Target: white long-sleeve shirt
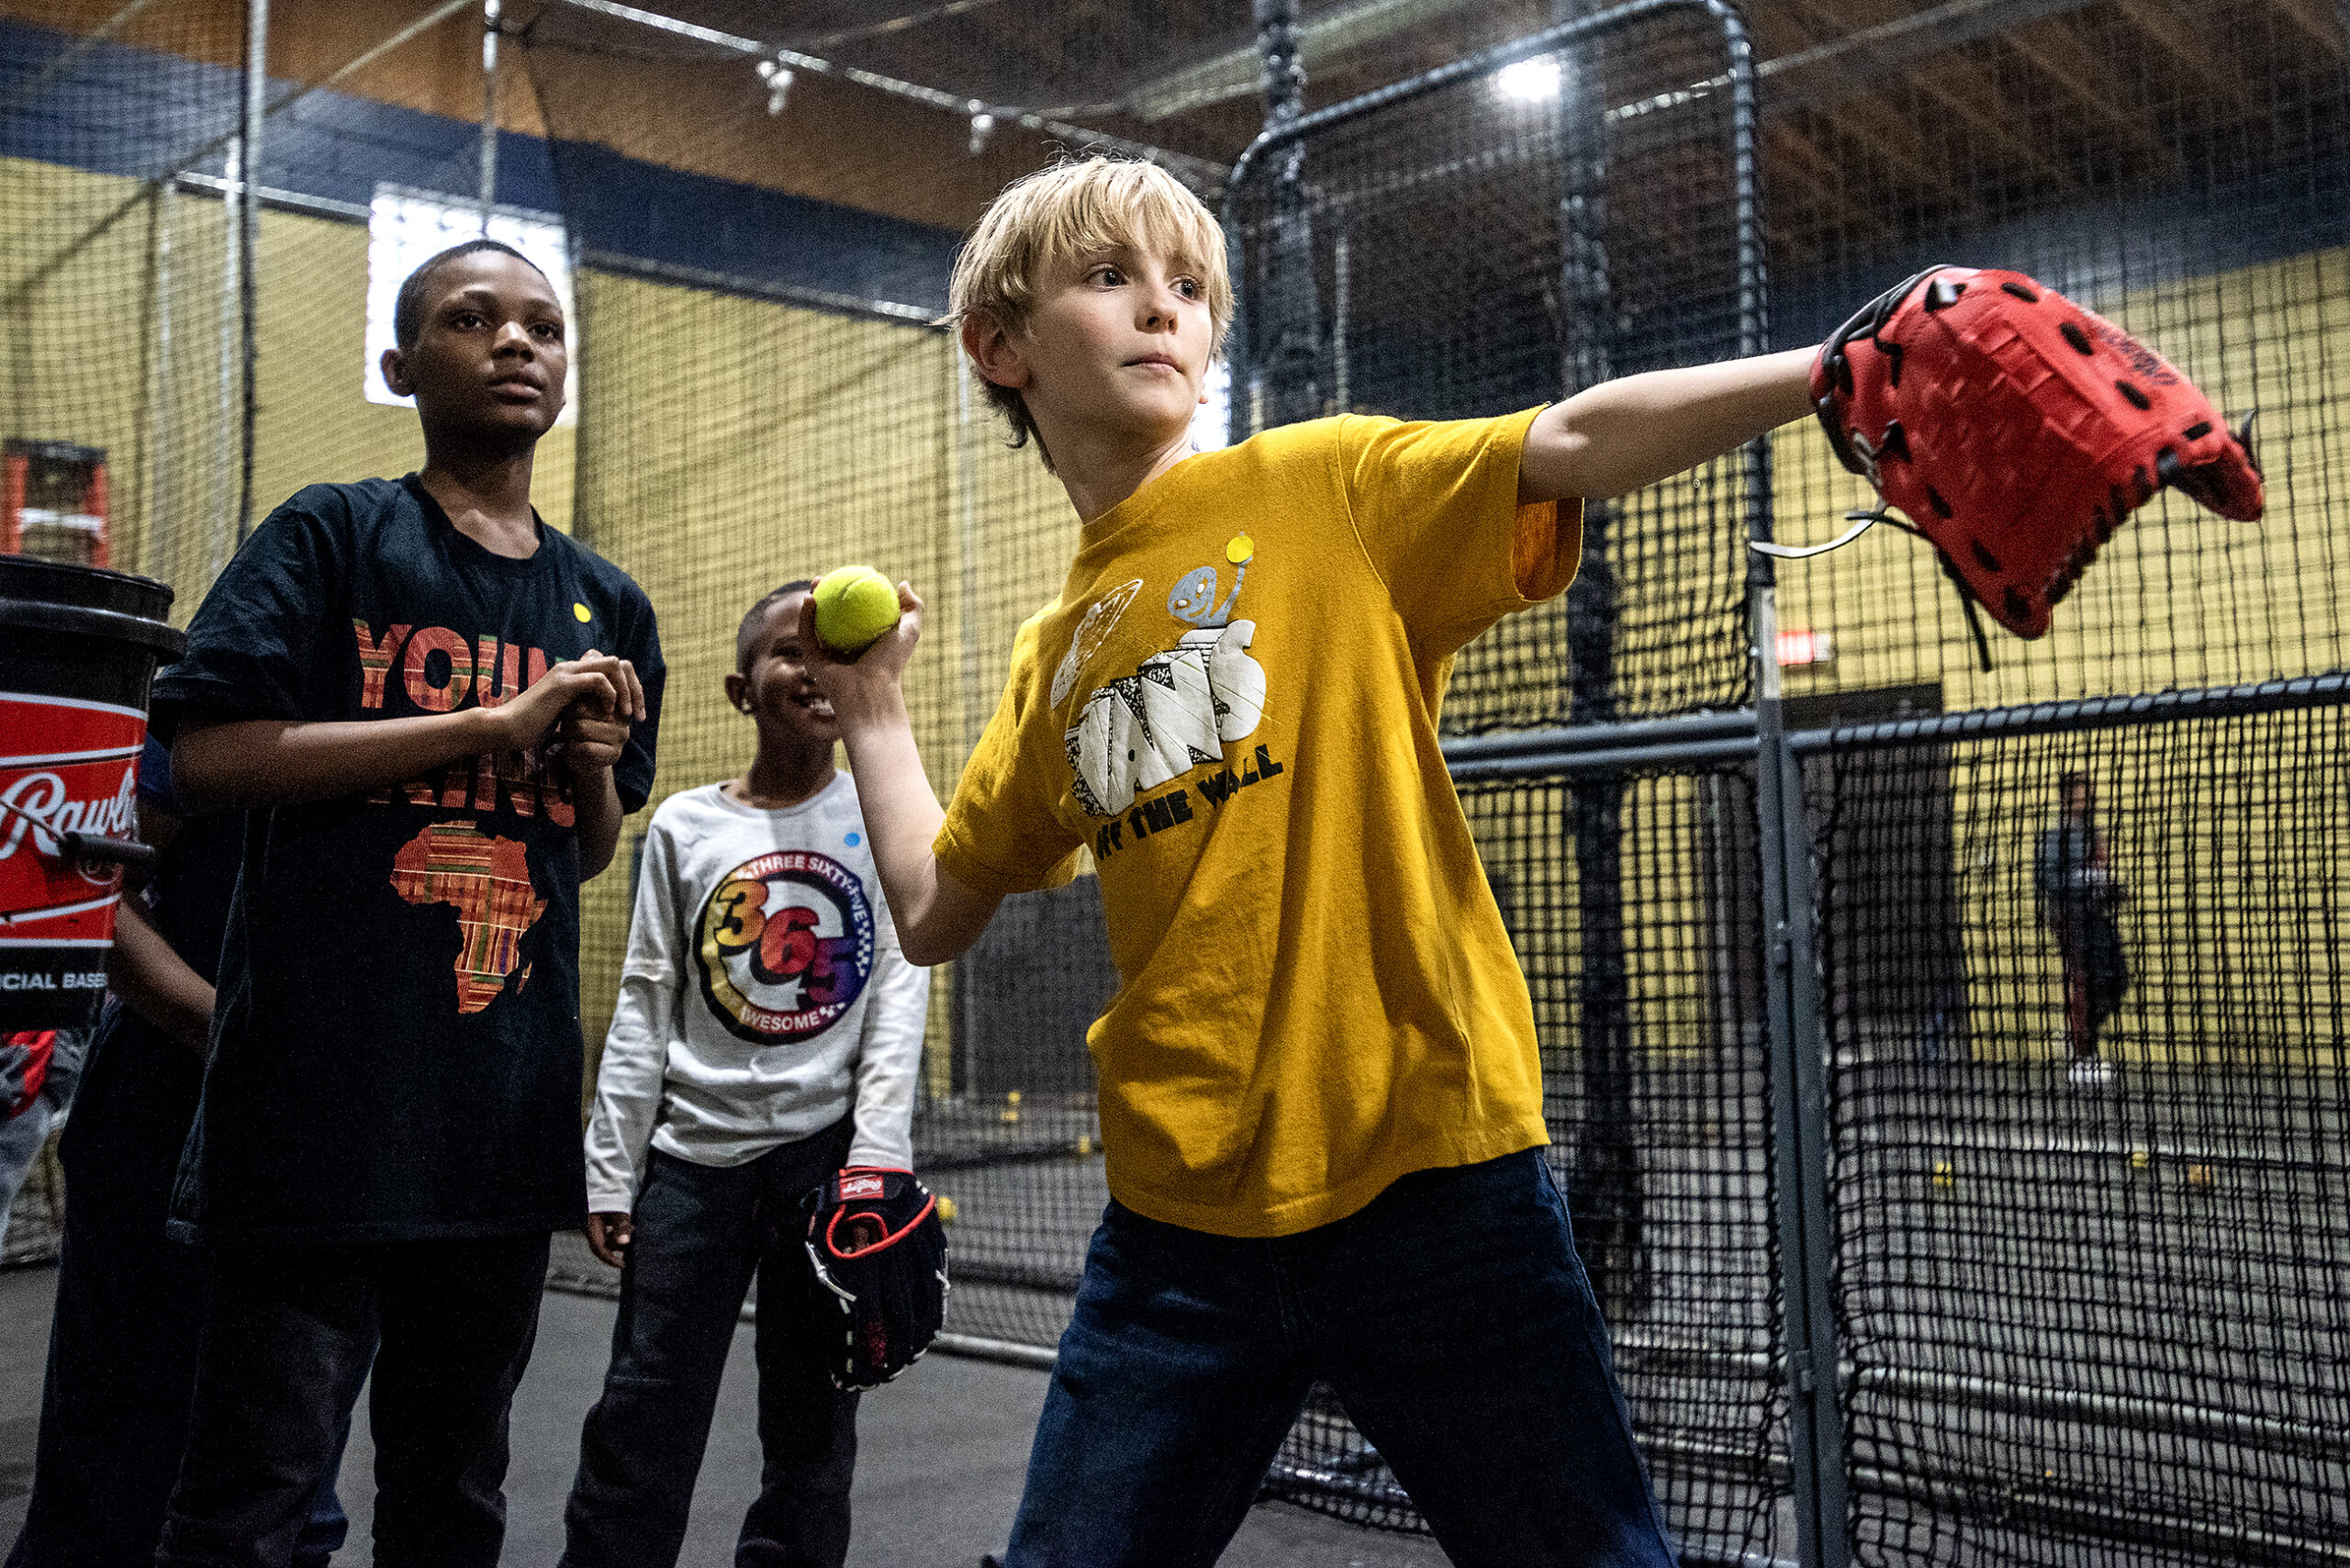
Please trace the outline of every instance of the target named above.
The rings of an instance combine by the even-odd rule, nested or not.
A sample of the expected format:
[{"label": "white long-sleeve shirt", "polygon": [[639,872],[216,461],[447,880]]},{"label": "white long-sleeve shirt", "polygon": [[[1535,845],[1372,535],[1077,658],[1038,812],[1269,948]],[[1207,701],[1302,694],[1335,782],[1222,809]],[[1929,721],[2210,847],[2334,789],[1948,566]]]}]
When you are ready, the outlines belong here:
[{"label": "white long-sleeve shirt", "polygon": [[673,795],[654,812],[644,846],[619,1002],[604,1049],[586,1143],[589,1209],[599,1213],[632,1210],[650,1146],[698,1164],[731,1167],[855,1114],[849,1164],[911,1168],[911,1117],[928,1000],[929,973],[903,960],[883,897],[852,778],[845,771],[807,801],[782,811],[760,811],[730,800],[716,783]]}]

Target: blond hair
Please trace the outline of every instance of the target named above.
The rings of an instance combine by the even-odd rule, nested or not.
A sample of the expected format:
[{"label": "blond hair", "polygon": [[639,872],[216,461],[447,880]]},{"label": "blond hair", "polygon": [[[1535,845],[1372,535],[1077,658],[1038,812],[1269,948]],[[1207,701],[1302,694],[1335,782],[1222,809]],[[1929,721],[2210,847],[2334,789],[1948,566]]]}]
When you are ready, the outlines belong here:
[{"label": "blond hair", "polygon": [[[1008,334],[1023,331],[1050,266],[1122,244],[1147,246],[1198,274],[1212,321],[1211,358],[1219,358],[1235,308],[1221,226],[1198,197],[1165,170],[1147,162],[1096,156],[1062,162],[1015,181],[995,197],[958,256],[951,277],[947,321],[957,325],[981,317]],[[1037,433],[1019,390],[982,380],[987,397],[1012,427],[1013,448]]]}]

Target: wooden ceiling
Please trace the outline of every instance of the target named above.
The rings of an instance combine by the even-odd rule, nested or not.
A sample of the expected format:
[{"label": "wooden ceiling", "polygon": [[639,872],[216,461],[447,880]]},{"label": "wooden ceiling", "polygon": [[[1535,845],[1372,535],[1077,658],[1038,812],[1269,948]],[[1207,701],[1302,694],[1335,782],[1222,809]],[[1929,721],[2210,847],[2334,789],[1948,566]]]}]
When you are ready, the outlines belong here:
[{"label": "wooden ceiling", "polygon": [[[2155,194],[2225,167],[2251,170],[2350,157],[2344,28],[2350,0],[1752,0],[1743,7],[1761,75],[1764,198],[1778,264],[1878,249],[1891,233],[1965,232],[2118,194]],[[1079,127],[1228,165],[1260,129],[1263,115],[1248,0],[635,0],[645,8],[706,29],[795,50],[989,106],[1041,110]],[[1351,96],[1531,31],[1555,18],[1553,0],[1311,0],[1301,8],[1309,107]],[[942,165],[913,180],[914,163],[961,141],[957,115],[896,102],[889,113],[941,122],[919,160],[907,143],[898,177],[873,181],[867,204],[947,221],[1010,176],[991,165],[961,181]],[[509,1],[509,15],[533,10],[571,36],[594,35],[616,51],[692,49],[688,40],[556,0]],[[1657,93],[1680,66],[1651,61],[1616,67],[1630,93]],[[1029,147],[997,151],[1010,163],[1036,153]],[[1572,10],[1597,11],[1604,0],[1569,0]]]}]

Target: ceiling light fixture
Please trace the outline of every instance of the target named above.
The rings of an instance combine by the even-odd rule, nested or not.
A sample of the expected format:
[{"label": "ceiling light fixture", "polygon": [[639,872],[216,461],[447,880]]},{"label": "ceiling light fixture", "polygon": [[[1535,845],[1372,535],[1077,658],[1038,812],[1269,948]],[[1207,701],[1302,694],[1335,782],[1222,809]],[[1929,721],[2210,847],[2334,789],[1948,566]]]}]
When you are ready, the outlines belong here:
[{"label": "ceiling light fixture", "polygon": [[1505,98],[1519,103],[1545,103],[1554,101],[1560,96],[1562,82],[1561,67],[1554,57],[1536,57],[1516,62],[1497,72],[1494,78],[1494,90]]}]

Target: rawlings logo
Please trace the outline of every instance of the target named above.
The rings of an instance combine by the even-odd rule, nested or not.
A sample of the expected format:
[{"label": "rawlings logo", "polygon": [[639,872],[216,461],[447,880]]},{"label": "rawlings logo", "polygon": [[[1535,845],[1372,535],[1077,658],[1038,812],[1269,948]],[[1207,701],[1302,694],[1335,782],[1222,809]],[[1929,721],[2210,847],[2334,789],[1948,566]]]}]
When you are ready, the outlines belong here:
[{"label": "rawlings logo", "polygon": [[845,1179],[840,1185],[840,1197],[844,1200],[860,1197],[877,1197],[883,1194],[885,1184],[883,1179],[878,1176],[859,1176]]},{"label": "rawlings logo", "polygon": [[132,836],[136,824],[136,769],[121,765],[117,788],[109,798],[71,800],[66,780],[54,771],[28,772],[9,781],[0,791],[0,862],[12,857],[28,832],[39,853],[57,855],[60,835],[71,832],[121,837]]},{"label": "rawlings logo", "polygon": [[2129,334],[2099,317],[2091,314],[2088,319],[2097,336],[2130,362],[2133,369],[2141,377],[2159,386],[2171,386],[2178,384],[2179,376],[2159,355]]}]

